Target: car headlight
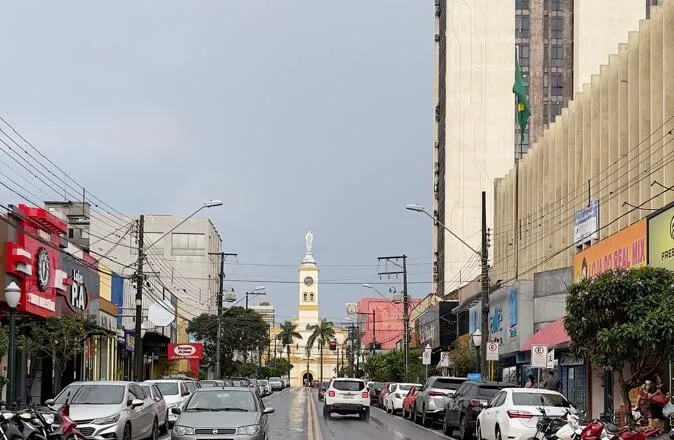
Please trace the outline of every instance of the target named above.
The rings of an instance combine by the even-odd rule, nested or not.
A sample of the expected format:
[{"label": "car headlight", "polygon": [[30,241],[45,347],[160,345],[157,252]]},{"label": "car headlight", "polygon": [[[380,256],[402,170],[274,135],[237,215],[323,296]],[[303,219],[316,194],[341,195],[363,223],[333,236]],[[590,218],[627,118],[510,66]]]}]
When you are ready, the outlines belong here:
[{"label": "car headlight", "polygon": [[191,427],[176,425],[173,429],[173,433],[179,436],[188,435],[193,435],[195,430]]},{"label": "car headlight", "polygon": [[54,424],[55,418],[53,414],[42,414],[42,416],[47,424],[51,425]]},{"label": "car headlight", "polygon": [[237,435],[253,435],[257,434],[260,430],[260,425],[254,424],[256,425],[252,425],[242,426],[237,429]]},{"label": "car headlight", "polygon": [[91,422],[92,424],[103,425],[112,424],[116,423],[119,419],[119,414],[111,416],[95,419]]}]

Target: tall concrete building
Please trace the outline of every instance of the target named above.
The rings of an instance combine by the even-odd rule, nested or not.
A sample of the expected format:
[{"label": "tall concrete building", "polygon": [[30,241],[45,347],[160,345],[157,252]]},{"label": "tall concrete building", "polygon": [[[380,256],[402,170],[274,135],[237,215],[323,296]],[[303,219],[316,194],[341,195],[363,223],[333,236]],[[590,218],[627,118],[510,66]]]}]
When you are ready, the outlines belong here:
[{"label": "tall concrete building", "polygon": [[275,324],[275,320],[276,316],[275,313],[275,309],[273,305],[266,301],[262,301],[259,305],[253,305],[248,307],[260,314],[265,323],[269,325],[273,328]]},{"label": "tall concrete building", "polygon": [[[452,231],[476,249],[480,249],[481,191],[487,191],[487,224],[490,229],[493,223],[493,180],[507,173],[515,159],[521,158],[572,98],[617,48],[619,43],[627,40],[628,32],[638,28],[638,23],[657,0],[624,0],[618,6],[614,0],[469,0],[458,2],[435,0],[436,90],[433,160],[433,214]],[[479,258],[436,223],[433,228],[433,281],[435,294],[443,296],[479,274]],[[518,55],[529,97],[532,116],[522,144],[516,123],[515,99],[513,92],[515,55]]]}]

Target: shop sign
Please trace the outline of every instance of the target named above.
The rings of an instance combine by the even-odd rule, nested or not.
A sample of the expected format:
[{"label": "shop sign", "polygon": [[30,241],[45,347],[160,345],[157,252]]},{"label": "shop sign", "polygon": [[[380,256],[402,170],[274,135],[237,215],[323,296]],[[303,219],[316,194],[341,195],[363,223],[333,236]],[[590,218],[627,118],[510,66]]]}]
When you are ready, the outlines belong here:
[{"label": "shop sign", "polygon": [[181,344],[169,343],[168,346],[168,360],[195,359],[202,359],[203,355],[203,345],[200,343],[185,343]]},{"label": "shop sign", "polygon": [[574,216],[574,243],[578,245],[594,240],[599,240],[599,200],[592,200],[588,207],[582,209],[576,212]]},{"label": "shop sign", "polygon": [[97,270],[82,263],[73,256],[66,254],[61,256],[59,275],[57,278],[62,278],[60,283],[56,286],[62,289],[56,299],[57,305],[57,311],[59,316],[74,316],[87,314],[94,315],[99,315],[100,303],[98,290],[100,283],[100,278]]},{"label": "shop sign", "polygon": [[579,253],[574,256],[574,283],[588,277],[593,277],[612,269],[626,269],[645,266],[647,262],[647,225],[646,220],[642,220],[612,235]]},{"label": "shop sign", "polygon": [[650,266],[666,268],[674,271],[674,205],[663,212],[648,219],[648,262]]},{"label": "shop sign", "polygon": [[435,305],[422,314],[417,318],[417,322],[420,345],[425,346],[428,344],[435,348],[436,347],[440,346],[439,312],[439,307]]},{"label": "shop sign", "polygon": [[116,317],[100,311],[98,315],[98,324],[101,328],[112,331],[117,332],[117,324]]}]

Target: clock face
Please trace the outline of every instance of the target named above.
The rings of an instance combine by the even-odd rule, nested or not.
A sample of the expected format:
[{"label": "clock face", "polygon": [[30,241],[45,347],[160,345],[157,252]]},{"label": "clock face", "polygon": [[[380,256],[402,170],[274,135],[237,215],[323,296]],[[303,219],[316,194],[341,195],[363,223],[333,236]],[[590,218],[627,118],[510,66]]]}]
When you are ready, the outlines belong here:
[{"label": "clock face", "polygon": [[314,281],[312,277],[308,276],[304,278],[304,281],[305,285],[310,286],[312,285]]}]

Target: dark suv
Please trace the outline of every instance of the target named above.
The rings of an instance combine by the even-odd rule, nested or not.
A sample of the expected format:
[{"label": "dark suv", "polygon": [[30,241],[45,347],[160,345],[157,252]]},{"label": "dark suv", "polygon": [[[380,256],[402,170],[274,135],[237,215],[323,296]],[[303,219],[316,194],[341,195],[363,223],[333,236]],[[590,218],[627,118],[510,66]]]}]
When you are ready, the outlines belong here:
[{"label": "dark suv", "polygon": [[503,388],[512,387],[512,384],[497,382],[479,382],[470,380],[463,383],[456,391],[452,397],[448,398],[443,420],[443,432],[452,438],[453,431],[458,428],[460,434],[454,438],[466,440],[471,437],[475,430],[475,423],[478,415],[482,409],[484,404],[491,400],[494,395]]}]

